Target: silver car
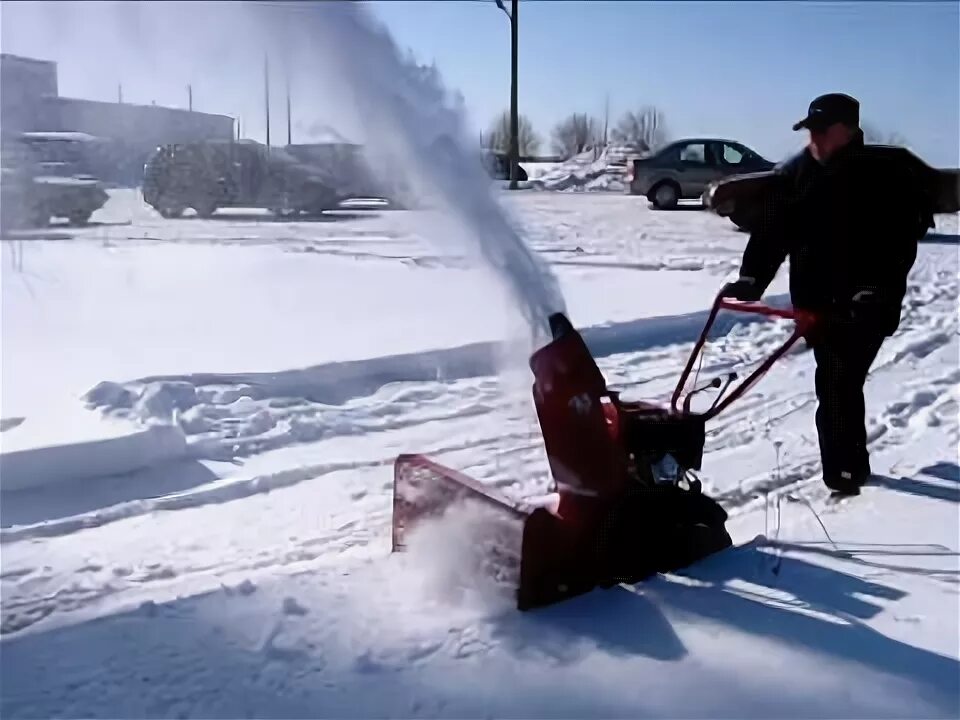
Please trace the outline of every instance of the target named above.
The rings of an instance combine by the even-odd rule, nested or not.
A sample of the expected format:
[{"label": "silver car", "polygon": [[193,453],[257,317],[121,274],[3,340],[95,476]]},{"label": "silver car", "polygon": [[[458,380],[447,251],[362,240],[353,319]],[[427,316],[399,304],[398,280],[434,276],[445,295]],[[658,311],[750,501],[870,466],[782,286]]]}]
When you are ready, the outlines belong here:
[{"label": "silver car", "polygon": [[775,165],[741,143],[731,140],[711,138],[690,138],[671,143],[655,153],[645,157],[632,159],[628,164],[626,190],[630,194],[646,196],[657,209],[668,209],[675,207],[681,199],[699,199],[711,183],[730,176],[772,169]]}]

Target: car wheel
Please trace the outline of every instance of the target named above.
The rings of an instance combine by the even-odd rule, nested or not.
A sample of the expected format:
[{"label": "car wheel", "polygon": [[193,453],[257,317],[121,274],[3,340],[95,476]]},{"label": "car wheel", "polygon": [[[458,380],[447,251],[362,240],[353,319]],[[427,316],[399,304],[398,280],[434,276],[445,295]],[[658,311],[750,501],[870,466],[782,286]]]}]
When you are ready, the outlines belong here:
[{"label": "car wheel", "polygon": [[156,207],[157,211],[162,217],[167,219],[178,218],[183,214],[185,208],[177,205],[160,203]]},{"label": "car wheel", "polygon": [[87,225],[93,212],[85,211],[76,211],[69,214],[68,219],[69,223],[74,226],[83,226]]},{"label": "car wheel", "polygon": [[198,217],[203,218],[211,218],[217,209],[216,203],[210,200],[203,200],[205,201],[200,201],[194,205],[194,209]]},{"label": "car wheel", "polygon": [[44,207],[39,207],[29,210],[28,221],[30,227],[40,228],[49,226],[51,215]]},{"label": "car wheel", "polygon": [[671,209],[677,206],[680,194],[679,189],[673,182],[664,182],[654,188],[651,193],[650,199],[655,208],[660,209]]}]

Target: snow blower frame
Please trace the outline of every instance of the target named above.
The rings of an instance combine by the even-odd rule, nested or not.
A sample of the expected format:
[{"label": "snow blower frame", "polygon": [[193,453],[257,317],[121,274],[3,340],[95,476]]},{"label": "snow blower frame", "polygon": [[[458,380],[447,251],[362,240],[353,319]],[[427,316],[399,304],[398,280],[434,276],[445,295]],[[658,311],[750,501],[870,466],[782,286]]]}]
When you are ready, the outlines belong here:
[{"label": "snow blower frame", "polygon": [[[753,386],[813,325],[813,317],[800,311],[717,297],[667,407],[643,402],[624,402],[607,385],[583,339],[562,313],[549,318],[553,340],[529,358],[534,377],[533,396],[555,490],[544,499],[516,502],[464,474],[417,453],[400,455],[394,463],[393,551],[404,551],[412,531],[424,520],[439,517],[452,508],[472,507],[491,519],[482,552],[515,584],[517,607],[522,611],[544,606],[597,588],[637,582],[656,573],[676,571],[732,544],[724,525],[728,515],[718,503],[704,494],[694,471],[701,470],[705,437],[705,424]],[[728,394],[736,372],[683,394],[686,383],[719,312],[724,309],[767,317],[793,320],[796,328],[784,343]],[[715,401],[705,412],[692,412],[691,399],[708,388],[720,389]]]}]

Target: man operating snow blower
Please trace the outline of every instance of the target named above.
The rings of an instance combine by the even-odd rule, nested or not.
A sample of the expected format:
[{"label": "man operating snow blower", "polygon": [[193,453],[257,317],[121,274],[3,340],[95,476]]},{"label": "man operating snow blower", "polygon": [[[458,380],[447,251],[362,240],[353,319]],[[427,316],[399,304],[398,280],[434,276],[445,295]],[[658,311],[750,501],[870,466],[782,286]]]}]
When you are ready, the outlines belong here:
[{"label": "man operating snow blower", "polygon": [[916,173],[914,156],[901,148],[866,145],[859,124],[859,102],[848,95],[833,93],[812,100],[807,115],[792,127],[809,131],[809,142],[804,151],[777,168],[774,188],[764,199],[763,218],[751,234],[743,256],[739,278],[725,287],[722,294],[738,300],[759,300],[787,256],[790,261],[790,292],[794,307],[815,313],[820,319],[806,339],[814,353],[816,365],[815,386],[818,403],[816,419],[825,484],[838,495],[857,495],[871,473],[865,427],[864,382],[883,342],[898,329],[907,278],[917,255],[917,242],[933,224],[932,207]]}]

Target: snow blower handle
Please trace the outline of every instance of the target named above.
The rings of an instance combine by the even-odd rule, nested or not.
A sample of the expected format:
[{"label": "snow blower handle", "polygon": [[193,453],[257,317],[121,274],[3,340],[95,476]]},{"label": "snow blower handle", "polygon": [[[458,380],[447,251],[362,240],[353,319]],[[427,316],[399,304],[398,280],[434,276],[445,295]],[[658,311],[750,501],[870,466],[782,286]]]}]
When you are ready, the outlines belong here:
[{"label": "snow blower handle", "polygon": [[776,308],[758,302],[740,301],[718,295],[698,340],[681,375],[673,394],[671,405],[675,413],[689,413],[689,403],[684,403],[683,409],[680,408],[680,397],[697,358],[700,354],[718,314],[723,309],[759,315],[772,318],[789,319],[795,321],[795,329],[782,345],[725,397],[717,401],[701,417],[705,420],[711,419],[746,392],[751,387],[802,337],[808,333],[815,323],[815,317],[808,312],[789,308]]}]

